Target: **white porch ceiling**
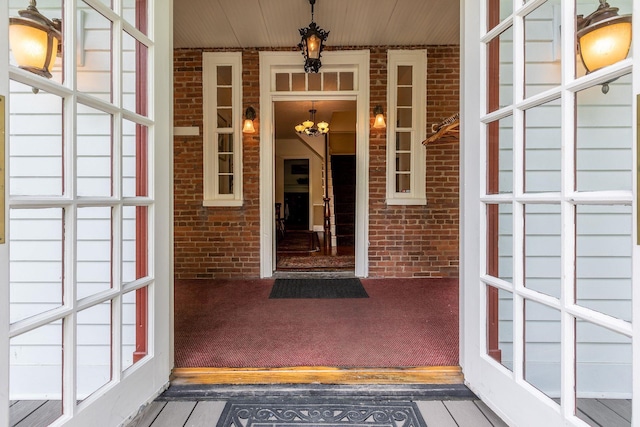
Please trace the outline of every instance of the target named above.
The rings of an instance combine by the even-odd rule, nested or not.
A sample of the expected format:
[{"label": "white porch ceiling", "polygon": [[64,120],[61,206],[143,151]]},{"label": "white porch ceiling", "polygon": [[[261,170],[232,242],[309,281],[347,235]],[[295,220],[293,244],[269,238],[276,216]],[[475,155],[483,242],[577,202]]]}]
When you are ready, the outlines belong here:
[{"label": "white porch ceiling", "polygon": [[[316,0],[314,21],[323,29],[330,32],[326,46],[390,46],[459,44],[459,0]],[[176,0],[174,4],[174,48],[219,48],[296,47],[300,40],[298,29],[308,26],[311,21],[311,7],[308,0]]]}]

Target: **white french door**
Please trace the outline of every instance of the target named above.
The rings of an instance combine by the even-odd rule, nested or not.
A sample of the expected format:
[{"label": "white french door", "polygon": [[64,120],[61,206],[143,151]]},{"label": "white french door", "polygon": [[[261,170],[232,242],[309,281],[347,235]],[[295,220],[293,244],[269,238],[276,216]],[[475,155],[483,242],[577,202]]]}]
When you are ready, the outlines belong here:
[{"label": "white french door", "polygon": [[[0,44],[0,95],[5,96],[3,177],[5,185],[2,196],[4,242],[0,240],[0,339],[0,425],[8,425],[13,406],[43,401],[49,418],[40,421],[56,426],[119,425],[165,388],[173,362],[171,338],[172,324],[172,128],[172,39],[171,0],[39,0],[37,6],[41,14],[63,21],[63,43],[49,80],[19,68],[5,38]],[[0,7],[0,32],[8,34],[9,18],[30,5],[26,0],[9,0]]]},{"label": "white french door", "polygon": [[[591,73],[586,73],[576,49],[576,16],[593,13],[600,3],[595,0],[474,0],[462,2],[462,111],[461,163],[462,178],[461,281],[461,362],[468,386],[512,426],[599,425],[640,425],[640,407],[633,398],[640,390],[638,328],[636,320],[640,317],[638,258],[637,171],[637,95],[640,91],[640,40],[636,34],[628,58]],[[636,0],[611,0],[609,5],[619,8],[620,15],[632,14],[634,27],[638,29],[640,6]]]}]

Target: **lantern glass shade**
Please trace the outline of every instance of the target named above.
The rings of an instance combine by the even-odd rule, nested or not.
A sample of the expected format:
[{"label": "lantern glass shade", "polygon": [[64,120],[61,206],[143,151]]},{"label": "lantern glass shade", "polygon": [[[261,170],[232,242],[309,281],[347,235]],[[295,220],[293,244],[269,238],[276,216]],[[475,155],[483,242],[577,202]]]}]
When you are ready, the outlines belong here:
[{"label": "lantern glass shade", "polygon": [[307,47],[308,54],[308,58],[314,59],[318,59],[320,56],[320,48],[322,41],[317,35],[311,34],[307,39],[306,43]]},{"label": "lantern glass shade", "polygon": [[578,34],[578,40],[581,57],[584,65],[588,72],[592,72],[599,69],[613,64],[626,58],[630,48],[632,36],[631,24],[630,20],[619,22],[613,22],[606,25],[599,26],[589,31],[580,31]]},{"label": "lantern glass shade", "polygon": [[253,120],[249,119],[245,119],[243,127],[243,133],[255,133],[255,129],[254,127]]},{"label": "lantern glass shade", "polygon": [[304,127],[309,128],[313,127],[314,123],[312,120],[307,120],[302,123],[302,124]]},{"label": "lantern glass shade", "polygon": [[375,128],[384,128],[387,126],[386,125],[383,114],[381,113],[377,114],[376,114],[373,126]]},{"label": "lantern glass shade", "polygon": [[59,37],[56,33],[45,26],[27,19],[19,18],[10,18],[10,26],[9,30],[11,51],[19,67],[48,78],[52,77],[50,71],[58,51]]}]

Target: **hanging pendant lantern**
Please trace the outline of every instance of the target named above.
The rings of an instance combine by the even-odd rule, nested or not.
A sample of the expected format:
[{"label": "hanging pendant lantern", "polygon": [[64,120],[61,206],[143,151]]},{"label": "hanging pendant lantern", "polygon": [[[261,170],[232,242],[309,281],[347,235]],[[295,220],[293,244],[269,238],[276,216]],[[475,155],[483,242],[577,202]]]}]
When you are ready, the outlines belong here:
[{"label": "hanging pendant lantern", "polygon": [[321,66],[321,54],[324,47],[324,43],[328,37],[329,31],[325,31],[317,26],[317,25],[314,21],[314,10],[315,0],[309,0],[311,7],[311,22],[308,27],[299,29],[300,34],[302,38],[298,46],[302,51],[302,54],[305,59],[304,70],[308,73],[317,73]]}]

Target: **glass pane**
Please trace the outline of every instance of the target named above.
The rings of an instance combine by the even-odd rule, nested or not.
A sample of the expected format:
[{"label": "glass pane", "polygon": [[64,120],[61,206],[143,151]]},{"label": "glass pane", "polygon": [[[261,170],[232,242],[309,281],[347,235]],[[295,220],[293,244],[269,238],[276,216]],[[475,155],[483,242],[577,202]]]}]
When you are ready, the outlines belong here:
[{"label": "glass pane", "polygon": [[147,9],[147,0],[123,0],[123,17],[129,22],[135,25],[136,28],[144,34],[147,35],[147,29],[148,25],[147,18],[148,14]]},{"label": "glass pane", "polygon": [[144,163],[138,164],[138,159],[143,160],[147,152],[147,143],[148,129],[146,126],[137,124],[127,120],[123,120],[123,132],[122,139],[123,143],[122,154],[122,166],[123,170],[122,183],[122,192],[124,197],[144,196],[148,194],[147,169]]},{"label": "glass pane", "polygon": [[631,206],[613,206],[579,205],[576,209],[576,304],[631,322],[632,312],[631,298],[632,294],[632,215],[633,211]]},{"label": "glass pane", "polygon": [[548,0],[524,18],[525,40],[525,96],[529,97],[561,84],[561,56],[559,51],[560,45],[560,0]]},{"label": "glass pane", "polygon": [[233,115],[232,114],[232,108],[217,108],[217,128],[231,128],[233,124],[232,119]]},{"label": "glass pane", "polygon": [[529,300],[525,300],[524,362],[524,379],[548,396],[559,403],[561,395],[561,316],[559,311],[538,303]]},{"label": "glass pane", "polygon": [[111,371],[112,367],[111,358],[111,302],[105,302],[82,311],[77,314],[77,400],[82,401],[111,380]]},{"label": "glass pane", "polygon": [[336,72],[330,72],[328,73],[322,73],[323,77],[323,91],[337,91],[338,87],[337,76],[338,76]]},{"label": "glass pane", "polygon": [[123,108],[130,110],[142,115],[147,115],[146,95],[147,89],[147,66],[148,48],[127,33],[123,31],[123,59],[122,88]]},{"label": "glass pane", "polygon": [[[62,0],[50,0],[46,2],[41,1],[37,5],[38,11],[49,19],[63,19],[63,13]],[[51,81],[58,83],[62,83],[64,80],[62,62],[62,56],[54,55],[52,63],[49,70],[52,76]],[[9,2],[3,1],[5,10],[8,2],[8,11],[10,17],[19,17],[19,10],[25,10],[30,3],[22,0],[9,0]],[[18,66],[14,53],[11,50],[9,58],[9,63],[14,66]],[[62,39],[65,40],[64,24],[62,27]]]},{"label": "glass pane", "polygon": [[122,338],[122,367],[124,371],[138,361],[147,354],[147,343],[148,305],[147,300],[148,290],[146,287],[141,289],[124,294],[122,300],[123,325],[122,326],[123,333]]},{"label": "glass pane", "polygon": [[62,111],[63,99],[41,90],[35,95],[30,87],[14,81],[10,81],[11,101],[9,105],[10,121],[10,134],[8,140],[8,153],[10,157],[10,195],[47,196],[58,196],[63,194],[63,168]]},{"label": "glass pane", "polygon": [[513,102],[513,29],[509,28],[487,44],[487,59],[488,73],[487,112],[491,112],[497,110],[502,107],[509,105]]},{"label": "glass pane", "polygon": [[219,167],[218,172],[221,173],[229,173],[233,172],[233,155],[231,154],[220,154],[218,157],[218,163]]},{"label": "glass pane", "polygon": [[396,151],[411,151],[411,137],[412,133],[410,132],[396,132]]},{"label": "glass pane", "polygon": [[491,286],[487,286],[487,354],[494,359],[510,370],[513,370],[513,296],[511,292],[499,289]]},{"label": "glass pane", "polygon": [[218,87],[217,90],[217,105],[220,107],[231,107],[232,105],[232,89],[230,88],[224,88]]},{"label": "glass pane", "polygon": [[396,192],[401,193],[409,193],[411,190],[411,175],[406,173],[400,173],[396,174]]},{"label": "glass pane", "polygon": [[633,110],[632,106],[633,94],[631,86],[631,75],[626,75],[609,85],[611,90],[606,94],[602,93],[600,85],[576,93],[577,112],[576,146],[577,191],[632,190],[632,145],[633,139],[632,124]]},{"label": "glass pane", "polygon": [[410,87],[398,87],[397,90],[397,105],[400,106],[412,106],[412,88]]},{"label": "glass pane", "polygon": [[492,122],[487,125],[488,137],[488,146],[487,153],[488,163],[487,190],[488,194],[509,193],[513,191],[513,119],[511,115],[498,121]]},{"label": "glass pane", "polygon": [[[217,86],[232,86],[232,67],[227,65],[218,65],[217,68]],[[289,76],[286,73],[285,76]]]},{"label": "glass pane", "polygon": [[305,91],[306,89],[306,77],[305,73],[292,73],[291,78],[292,76],[292,90],[295,91]]},{"label": "glass pane", "polygon": [[594,324],[577,320],[576,325],[576,398],[577,402],[576,415],[591,426],[631,426],[632,386],[632,347],[630,338]]},{"label": "glass pane", "polygon": [[136,247],[137,243],[136,228],[136,211],[137,207],[133,206],[124,206],[122,212],[122,236],[123,240],[122,245],[122,282],[125,284],[135,281],[137,277],[136,270]]},{"label": "glass pane", "polygon": [[100,196],[107,197],[112,195],[112,181],[111,177],[112,169],[112,116],[106,113],[78,103],[77,130],[77,196]]},{"label": "glass pane", "polygon": [[412,66],[406,65],[399,65],[397,68],[397,86],[411,86],[413,82],[412,77]]},{"label": "glass pane", "polygon": [[396,171],[409,172],[411,171],[411,153],[400,153],[396,154]]},{"label": "glass pane", "polygon": [[340,90],[343,91],[347,91],[354,90],[354,73],[352,72],[341,72],[340,74],[339,72],[340,84]]},{"label": "glass pane", "polygon": [[408,108],[398,107],[397,110],[397,128],[412,128],[412,109]]},{"label": "glass pane", "polygon": [[276,73],[276,91],[290,91],[289,77],[289,73]]},{"label": "glass pane", "polygon": [[561,188],[561,128],[562,120],[560,99],[530,109],[525,111],[525,187],[524,192],[559,192]]},{"label": "glass pane", "polygon": [[221,175],[223,176],[219,176],[219,194],[233,194],[233,176],[231,175]]},{"label": "glass pane", "polygon": [[62,321],[55,321],[10,339],[10,348],[9,357],[10,367],[9,390],[10,394],[9,399],[17,402],[10,407],[10,416],[12,423],[22,421],[33,410],[32,418],[38,420],[38,426],[45,426],[49,425],[62,415],[62,383],[63,371],[62,367],[63,349],[62,342],[63,332]]},{"label": "glass pane", "polygon": [[219,134],[218,137],[218,152],[219,154],[226,153],[233,153],[233,134]]},{"label": "glass pane", "polygon": [[10,319],[12,323],[53,309],[61,306],[63,302],[63,252],[64,248],[63,237],[63,217],[64,213],[62,209],[50,208],[48,209],[11,209],[9,215],[10,250],[9,267],[10,289]]},{"label": "glass pane", "polygon": [[78,61],[76,66],[77,76],[77,89],[109,102],[113,101],[112,88],[112,71],[113,67],[112,52],[112,22],[92,8],[82,0],[78,4],[78,10],[82,12],[85,27],[84,48],[82,52],[83,61]]},{"label": "glass pane", "polygon": [[111,288],[112,266],[112,238],[111,207],[91,207],[89,208],[78,208],[77,213],[77,299],[80,299],[107,290]]},{"label": "glass pane", "polygon": [[322,89],[322,74],[318,73],[309,73],[311,74],[307,74],[308,84],[308,90],[311,91],[321,91]]},{"label": "glass pane", "polygon": [[487,25],[489,30],[494,27],[513,13],[513,0],[487,0],[487,16],[488,20]]},{"label": "glass pane", "polygon": [[524,209],[525,215],[525,280],[524,285],[528,288],[560,299],[561,289],[561,210],[559,205],[537,204],[527,204]]},{"label": "glass pane", "polygon": [[487,209],[487,270],[488,274],[511,283],[513,282],[513,217],[511,204],[488,204]]}]

